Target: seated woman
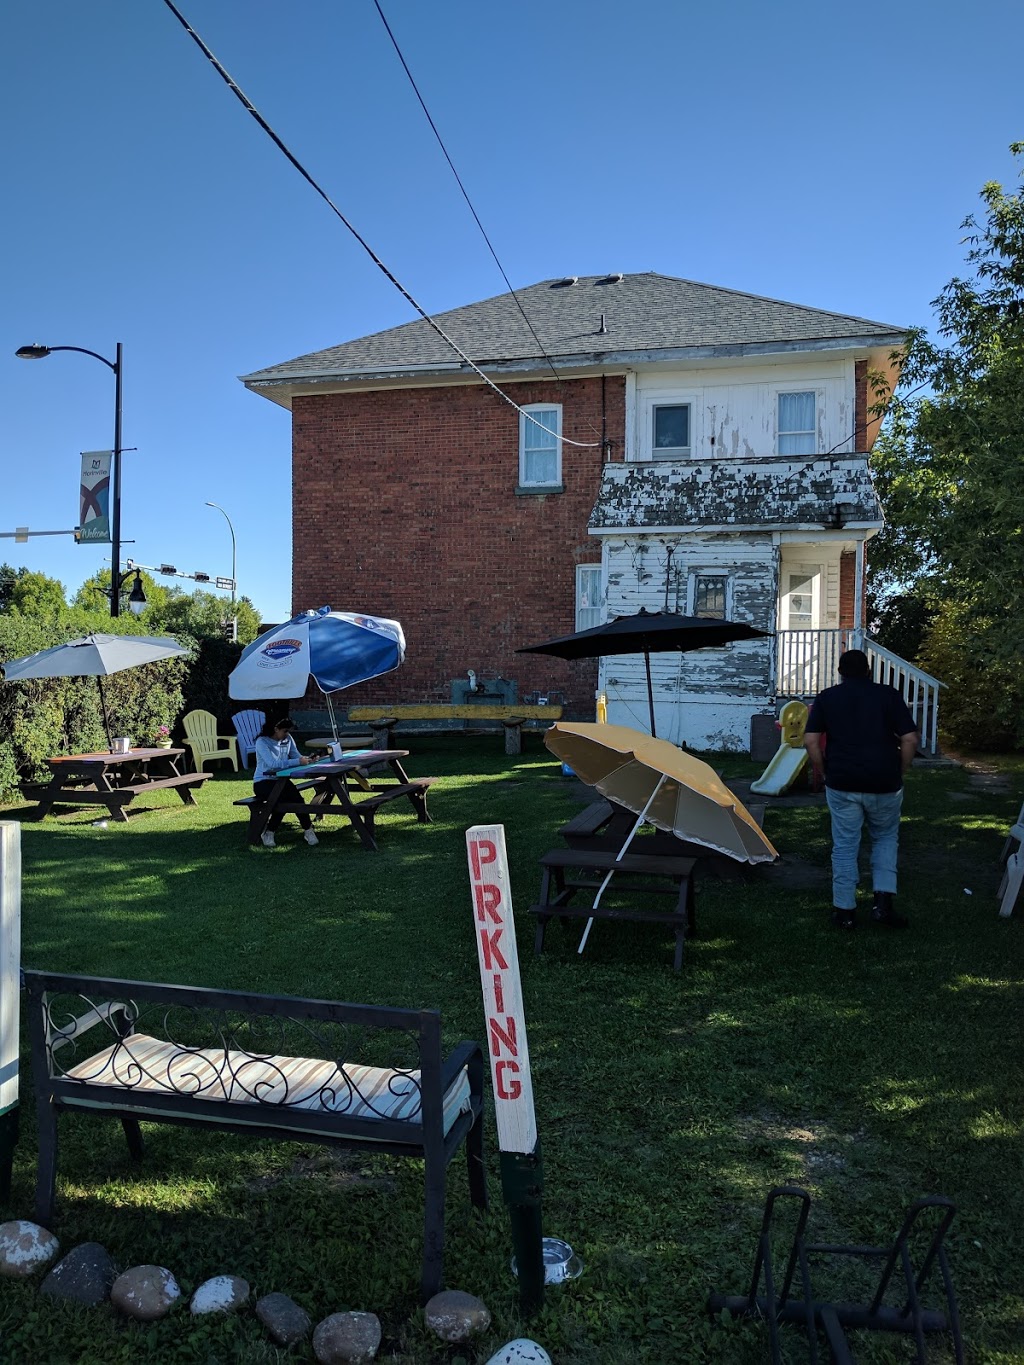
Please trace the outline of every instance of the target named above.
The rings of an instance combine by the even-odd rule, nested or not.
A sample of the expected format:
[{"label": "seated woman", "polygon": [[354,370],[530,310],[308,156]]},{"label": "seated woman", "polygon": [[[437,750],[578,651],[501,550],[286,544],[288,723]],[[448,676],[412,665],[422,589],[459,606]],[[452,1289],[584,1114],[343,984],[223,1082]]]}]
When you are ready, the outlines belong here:
[{"label": "seated woman", "polygon": [[[266,799],[275,784],[277,771],[315,762],[315,758],[301,756],[291,733],[294,724],[289,717],[274,721],[266,721],[255,744],[256,766],[254,777],[254,794],[259,799]],[[285,813],[275,809],[261,838],[264,847],[276,847],[275,832],[281,825]],[[279,796],[279,800],[288,803],[302,803],[303,799],[295,784],[288,780]],[[315,845],[319,842],[313,830],[311,817],[305,813],[298,813],[299,823],[305,831],[304,838],[307,844]]]}]

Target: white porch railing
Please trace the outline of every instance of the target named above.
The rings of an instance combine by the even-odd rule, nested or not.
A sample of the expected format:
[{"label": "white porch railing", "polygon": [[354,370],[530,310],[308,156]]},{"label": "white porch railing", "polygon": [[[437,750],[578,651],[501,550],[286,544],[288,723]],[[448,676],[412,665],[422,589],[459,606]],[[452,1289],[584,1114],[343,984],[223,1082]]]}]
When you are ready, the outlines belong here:
[{"label": "white porch railing", "polygon": [[776,686],[780,698],[807,700],[838,681],[838,663],[843,650],[853,647],[863,649],[868,656],[874,681],[895,687],[903,696],[920,730],[922,750],[933,755],[937,752],[937,725],[941,682],[873,640],[866,632],[850,628],[812,630],[781,630],[776,633]]}]

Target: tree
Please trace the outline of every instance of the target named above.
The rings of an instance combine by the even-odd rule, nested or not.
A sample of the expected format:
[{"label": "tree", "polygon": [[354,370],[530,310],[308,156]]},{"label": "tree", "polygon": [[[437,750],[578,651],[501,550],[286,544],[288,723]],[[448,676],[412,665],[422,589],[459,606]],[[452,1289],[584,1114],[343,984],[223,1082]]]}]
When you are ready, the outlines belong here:
[{"label": "tree", "polygon": [[33,571],[23,567],[16,570],[4,563],[0,568],[0,612],[51,620],[68,610],[64,586],[61,582],[39,571]]},{"label": "tree", "polygon": [[[1024,614],[1015,608],[1024,579],[1024,188],[1012,194],[993,181],[981,189],[984,216],[965,219],[968,277],[951,279],[935,301],[937,342],[920,330],[912,335],[885,430],[876,446],[873,467],[889,523],[873,548],[872,579],[876,610],[884,625],[888,609],[898,598],[905,618],[911,596],[926,620],[918,659],[952,687],[943,704],[953,738],[978,744],[987,727],[971,720],[984,696],[990,737],[996,743],[1024,744],[1024,680],[1014,662],[1024,655]],[[1024,142],[1011,147],[1014,157],[1024,157]]]},{"label": "tree", "polygon": [[[197,590],[189,595],[172,588],[164,605],[156,616],[162,629],[172,634],[185,633],[199,639],[225,636],[226,627],[231,618],[231,604],[229,600],[208,591]],[[238,643],[246,644],[257,637],[260,622],[259,614],[246,596],[236,600],[235,608],[238,624]]]}]

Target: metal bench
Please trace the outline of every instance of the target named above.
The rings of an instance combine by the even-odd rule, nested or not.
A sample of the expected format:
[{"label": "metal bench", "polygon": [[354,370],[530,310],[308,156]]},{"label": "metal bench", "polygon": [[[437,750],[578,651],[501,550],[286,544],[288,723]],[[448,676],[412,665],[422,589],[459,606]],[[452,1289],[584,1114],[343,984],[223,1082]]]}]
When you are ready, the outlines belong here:
[{"label": "metal bench", "polygon": [[446,1169],[465,1142],[471,1203],[486,1206],[482,1137],[483,1111],[483,1057],[479,1044],[463,1041],[446,1059],[442,1054],[439,1012],[25,971],[39,1135],[36,1213],[43,1226],[54,1225],[58,1117],[65,1112],[119,1118],[134,1160],[144,1155],[139,1120],[213,1128],[244,1134],[414,1157],[425,1162],[425,1217],[421,1288],[425,1300],[442,1288]]}]

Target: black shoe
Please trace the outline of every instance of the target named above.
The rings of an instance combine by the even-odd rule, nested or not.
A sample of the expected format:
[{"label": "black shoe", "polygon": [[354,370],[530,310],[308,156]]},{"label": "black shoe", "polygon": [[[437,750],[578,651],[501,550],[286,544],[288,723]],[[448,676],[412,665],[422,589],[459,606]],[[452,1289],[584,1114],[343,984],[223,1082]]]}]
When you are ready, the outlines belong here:
[{"label": "black shoe", "polygon": [[908,926],[908,919],[904,916],[896,913],[893,907],[894,893],[875,891],[874,896],[871,917],[872,923],[894,928],[904,928]]},{"label": "black shoe", "polygon": [[856,913],[854,909],[844,909],[836,907],[832,910],[831,920],[832,924],[836,927],[843,930],[853,930],[856,926]]}]

